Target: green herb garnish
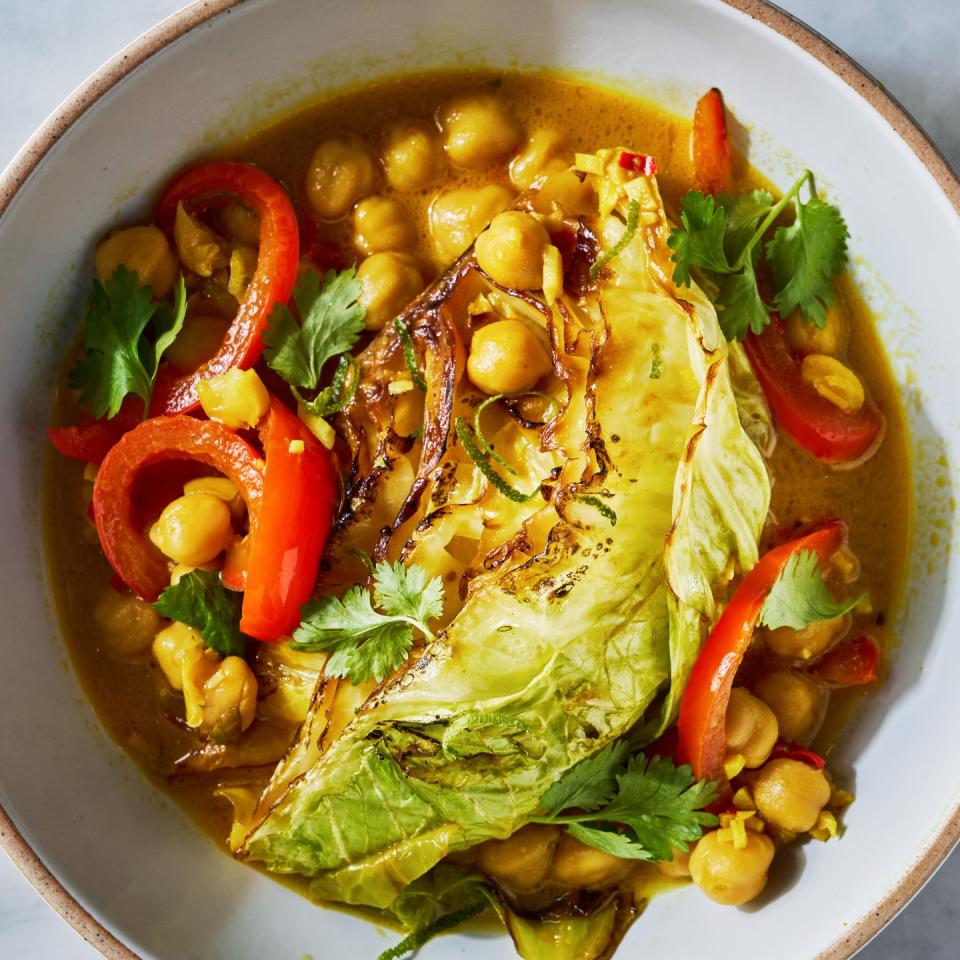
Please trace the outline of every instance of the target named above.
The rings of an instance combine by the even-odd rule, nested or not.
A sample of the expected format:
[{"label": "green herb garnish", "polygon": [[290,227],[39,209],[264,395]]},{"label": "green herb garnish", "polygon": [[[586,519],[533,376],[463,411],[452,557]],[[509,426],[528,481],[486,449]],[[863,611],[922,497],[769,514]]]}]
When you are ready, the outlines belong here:
[{"label": "green herb garnish", "polygon": [[610,522],[611,526],[616,526],[618,518],[614,510],[605,503],[597,496],[586,494],[577,494],[574,498],[578,501],[589,505],[593,507],[606,519]]},{"label": "green herb garnish", "polygon": [[843,615],[858,605],[866,594],[862,594],[847,601],[836,601],[829,592],[816,553],[811,550],[803,550],[788,559],[767,596],[760,613],[759,623],[771,629],[788,627],[799,630],[815,622],[831,620]]},{"label": "green herb garnish", "polygon": [[394,319],[394,327],[402,341],[405,364],[411,376],[411,380],[416,387],[425,392],[427,388],[426,382],[420,371],[412,336],[408,328],[399,316]]},{"label": "green herb garnish", "polygon": [[[668,242],[673,251],[674,283],[690,285],[692,269],[698,269],[715,287],[719,321],[727,340],[743,339],[749,331],[760,333],[770,321],[770,311],[761,296],[757,285],[756,266],[762,250],[761,240],[788,205],[795,205],[796,217],[793,225],[779,227],[763,248],[772,281],[773,304],[784,317],[798,309],[805,321],[824,327],[827,307],[835,300],[830,279],[843,271],[846,261],[846,243],[849,233],[838,209],[817,197],[812,173],[807,169],[777,203],[767,191],[758,190],[734,197],[723,195],[714,198],[693,190],[687,193],[681,205],[681,227],[674,228]],[[805,203],[798,198],[803,185],[808,184],[811,196]]]},{"label": "green herb garnish", "polygon": [[616,257],[620,255],[634,237],[638,229],[640,208],[638,200],[632,200],[629,205],[625,231],[615,246],[598,258],[590,268],[589,273],[590,280],[596,280],[604,266]]},{"label": "green herb garnish", "polygon": [[148,408],[162,355],[182,328],[186,314],[186,288],[181,275],[176,288],[173,306],[155,301],[150,285],[141,285],[138,275],[120,264],[106,283],[93,280],[93,293],[86,311],[83,328],[84,354],[70,371],[68,381],[71,388],[80,391],[79,402],[97,418],[116,416],[125,397],[131,394],[140,397]]},{"label": "green herb garnish", "polygon": [[[405,568],[401,561],[392,565],[382,562],[374,567],[374,588],[372,602],[370,592],[359,585],[349,588],[341,599],[330,596],[319,597],[304,606],[304,619],[293,635],[292,648],[303,651],[331,653],[324,670],[328,676],[348,677],[354,685],[370,679],[381,681],[405,661],[413,644],[414,629],[420,631],[429,642],[435,638],[426,622],[442,615],[444,594],[440,577],[429,578],[423,568],[416,565]],[[383,612],[374,609],[374,602]]]},{"label": "green herb garnish", "polygon": [[397,944],[381,953],[376,960],[394,960],[416,952],[425,944],[436,936],[461,924],[485,910],[490,904],[484,899],[460,909],[442,916],[426,927],[407,936]]},{"label": "green herb garnish", "polygon": [[183,623],[198,630],[206,646],[223,656],[245,656],[247,640],[240,630],[241,594],[225,589],[216,572],[194,569],[180,577],[177,583],[166,588],[153,605],[155,610],[163,616]]},{"label": "green herb garnish", "polygon": [[521,503],[527,502],[540,493],[539,486],[529,494],[525,494],[512,486],[493,468],[488,457],[480,448],[474,437],[470,427],[462,416],[455,419],[455,430],[465,451],[484,476],[501,494],[514,502]]}]

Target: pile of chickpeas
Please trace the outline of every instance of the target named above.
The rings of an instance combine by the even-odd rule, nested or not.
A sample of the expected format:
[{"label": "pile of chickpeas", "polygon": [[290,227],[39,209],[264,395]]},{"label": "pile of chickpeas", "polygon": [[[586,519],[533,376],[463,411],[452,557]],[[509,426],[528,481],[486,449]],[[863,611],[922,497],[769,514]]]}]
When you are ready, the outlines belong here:
[{"label": "pile of chickpeas", "polygon": [[[525,291],[542,289],[545,257],[550,255],[551,239],[541,219],[526,212],[508,209],[519,191],[550,181],[544,195],[582,210],[587,190],[561,155],[563,137],[548,128],[535,131],[525,140],[518,122],[494,93],[467,96],[446,106],[438,116],[439,128],[403,125],[390,130],[379,158],[359,137],[347,136],[324,140],[315,148],[306,177],[306,193],[313,212],[322,222],[352,220],[352,242],[362,256],[358,269],[368,329],[380,330],[423,289],[427,275],[445,269],[474,242],[477,264],[493,281],[511,290]],[[527,323],[490,314],[479,319],[472,332],[467,372],[472,384],[487,395],[529,391],[552,369],[546,337]],[[435,189],[426,218],[432,262],[427,267],[413,255],[421,233],[398,197]],[[508,164],[510,188],[503,181],[443,190],[443,180],[448,173],[497,171]],[[377,192],[385,183],[392,195]]]}]

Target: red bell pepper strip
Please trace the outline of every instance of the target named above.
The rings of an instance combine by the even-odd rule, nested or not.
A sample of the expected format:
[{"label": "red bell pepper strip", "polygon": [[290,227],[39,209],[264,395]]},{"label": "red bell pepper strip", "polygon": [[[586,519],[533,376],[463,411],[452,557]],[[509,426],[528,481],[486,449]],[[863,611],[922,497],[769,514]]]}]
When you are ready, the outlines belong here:
[{"label": "red bell pepper strip", "polygon": [[680,761],[691,765],[696,778],[724,780],[723,765],[726,745],[725,722],[728,703],[736,672],[751,641],[758,618],[767,595],[789,558],[801,551],[813,550],[824,562],[846,541],[846,525],[840,521],[832,521],[813,532],[770,550],[743,579],[710,634],[694,665],[680,704],[678,724]]},{"label": "red bell pepper strip", "polygon": [[638,172],[647,176],[653,176],[657,174],[658,170],[656,159],[650,155],[640,154],[622,151],[618,159],[618,166],[623,169]]},{"label": "red bell pepper strip", "polygon": [[93,491],[93,513],[102,548],[112,567],[127,586],[140,597],[152,602],[169,583],[168,562],[148,538],[137,509],[137,480],[152,466],[170,461],[193,461],[216,469],[235,484],[246,502],[251,522],[255,522],[263,491],[262,461],[255,449],[233,431],[218,422],[202,421],[186,416],[149,418],[124,435],[105,457],[98,472]]},{"label": "red bell pepper strip", "polygon": [[331,453],[317,441],[304,424],[277,399],[273,397],[265,426],[261,428],[265,459],[263,496],[259,511],[251,523],[249,560],[240,626],[244,633],[264,641],[277,641],[289,635],[301,621],[300,609],[314,590],[323,548],[330,530],[339,493],[339,479]]},{"label": "red bell pepper strip", "polygon": [[870,683],[877,679],[878,673],[879,649],[877,642],[873,637],[864,635],[845,640],[825,654],[809,671],[815,677],[825,683],[838,686],[856,686]]},{"label": "red bell pepper strip", "polygon": [[248,368],[256,362],[263,348],[262,335],[274,306],[288,301],[296,281],[299,246],[297,218],[288,197],[272,178],[257,168],[237,162],[213,162],[185,170],[167,186],[157,206],[156,219],[162,229],[171,232],[178,203],[190,205],[219,194],[227,193],[237,197],[260,217],[260,237],[257,267],[221,346],[215,354],[192,373],[180,374],[165,364],[158,375],[151,405],[151,412],[170,415],[192,411],[198,406],[197,385],[200,381],[221,374],[234,367]]},{"label": "red bell pepper strip", "polygon": [[99,465],[110,450],[124,434],[135,427],[143,418],[143,404],[141,399],[132,395],[125,398],[116,416],[110,419],[89,420],[78,425],[52,428],[48,429],[48,438],[56,449],[65,456]]},{"label": "red bell pepper strip", "polygon": [[692,150],[695,182],[702,193],[713,194],[728,192],[732,184],[732,163],[723,98],[719,89],[712,88],[698,100],[695,110],[692,134]]},{"label": "red bell pepper strip", "polygon": [[857,460],[867,454],[882,436],[885,418],[869,396],[859,411],[848,413],[820,395],[800,374],[800,365],[786,343],[783,320],[775,314],[761,334],[749,333],[744,342],[746,351],[778,424],[796,443],[819,459],[829,463],[839,463]]},{"label": "red bell pepper strip", "polygon": [[818,770],[822,770],[826,765],[825,759],[813,751],[795,744],[778,739],[771,752],[769,759],[791,759],[803,762]]}]

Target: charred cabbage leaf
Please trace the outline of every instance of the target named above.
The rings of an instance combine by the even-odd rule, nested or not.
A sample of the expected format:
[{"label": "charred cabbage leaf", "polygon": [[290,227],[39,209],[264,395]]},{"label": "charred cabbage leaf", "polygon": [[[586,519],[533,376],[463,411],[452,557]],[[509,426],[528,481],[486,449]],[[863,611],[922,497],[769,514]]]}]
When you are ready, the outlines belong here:
[{"label": "charred cabbage leaf", "polygon": [[[695,285],[678,289],[672,282],[667,222],[653,177],[631,196],[620,188],[633,174],[617,169],[618,151],[601,151],[613,190],[598,182],[601,209],[579,221],[604,251],[617,250],[595,282],[551,302],[499,289],[478,275],[470,251],[402,317],[422,357],[427,387],[422,438],[411,461],[392,427],[389,378],[407,376],[401,337],[387,327],[360,358],[361,386],[343,421],[355,451],[355,493],[332,545],[330,591],[363,578],[350,568],[350,549],[374,543],[381,558],[420,564],[445,584],[444,618],[435,640],[419,650],[402,670],[377,688],[326,680],[316,695],[300,736],[262,799],[242,853],[278,872],[308,874],[316,897],[389,909],[406,888],[452,852],[509,835],[537,815],[544,790],[576,764],[641,726],[652,734],[672,721],[686,677],[717,609],[717,592],[736,569],[752,567],[769,498],[769,482],[760,452],[743,427],[730,372],[729,353],[712,305]],[[452,428],[458,416],[469,420],[479,401],[463,374],[460,326],[484,305],[537,327],[550,347],[564,395],[542,430],[502,410],[502,428],[485,416],[485,430],[497,429],[496,448],[518,471],[516,487],[541,493],[521,503],[502,497],[465,453]],[[627,217],[634,201],[639,207],[636,232],[628,235]],[[618,518],[615,526],[584,497],[595,498]],[[650,344],[658,344],[656,376],[651,376]]]}]

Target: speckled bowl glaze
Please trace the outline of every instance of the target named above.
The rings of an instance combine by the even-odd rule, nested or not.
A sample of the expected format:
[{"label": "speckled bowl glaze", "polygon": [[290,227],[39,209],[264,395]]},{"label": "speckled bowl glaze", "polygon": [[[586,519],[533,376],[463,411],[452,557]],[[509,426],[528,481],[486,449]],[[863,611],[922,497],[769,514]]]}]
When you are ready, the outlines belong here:
[{"label": "speckled bowl glaze", "polygon": [[[49,393],[85,287],[92,241],[107,225],[134,217],[171,171],[198,153],[330,90],[399,71],[457,64],[559,69],[647,95],[686,115],[704,88],[719,85],[748,133],[753,162],[783,188],[799,165],[809,166],[850,222],[856,275],[876,312],[911,422],[914,484],[913,549],[901,627],[903,643],[885,686],[870,698],[844,740],[840,759],[855,773],[857,799],[842,843],[805,845],[779,870],[761,904],[737,911],[715,906],[692,889],[658,897],[630,932],[620,955],[676,959],[710,953],[714,960],[848,958],[907,902],[960,837],[960,704],[955,679],[960,673],[960,576],[950,553],[955,534],[952,493],[960,446],[955,359],[960,353],[960,327],[947,286],[960,265],[960,183],[913,122],[872,80],[826,42],[775,8],[749,0],[613,0],[549,3],[364,0],[205,0],[190,6],[123,51],[74,94],[32,139],[0,179],[0,280],[4,294],[4,322],[0,330],[0,431],[7,454],[0,480],[0,514],[6,545],[0,557],[0,590],[6,621],[0,681],[0,841],[43,895],[106,957],[151,960],[247,960],[342,956],[375,957],[389,942],[370,923],[316,907],[255,871],[233,862],[148,783],[101,730],[65,657],[46,584],[40,530],[39,491]],[[514,954],[505,937],[463,933],[430,945],[433,960],[480,955],[507,958]]]}]

